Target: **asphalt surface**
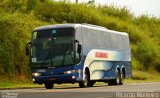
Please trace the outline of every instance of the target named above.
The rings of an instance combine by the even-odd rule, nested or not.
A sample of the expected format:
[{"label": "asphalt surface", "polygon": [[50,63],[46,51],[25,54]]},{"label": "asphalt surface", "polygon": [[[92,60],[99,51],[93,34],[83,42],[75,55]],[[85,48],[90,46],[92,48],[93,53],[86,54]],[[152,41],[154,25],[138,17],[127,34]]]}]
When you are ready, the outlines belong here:
[{"label": "asphalt surface", "polygon": [[79,88],[77,84],[77,86],[63,87],[56,87],[53,89],[47,90],[49,89],[42,88],[24,89],[3,90],[0,90],[0,98],[160,98],[160,82],[155,82],[153,83],[138,83],[126,84],[118,86],[99,85],[93,86],[95,87],[83,88]]}]

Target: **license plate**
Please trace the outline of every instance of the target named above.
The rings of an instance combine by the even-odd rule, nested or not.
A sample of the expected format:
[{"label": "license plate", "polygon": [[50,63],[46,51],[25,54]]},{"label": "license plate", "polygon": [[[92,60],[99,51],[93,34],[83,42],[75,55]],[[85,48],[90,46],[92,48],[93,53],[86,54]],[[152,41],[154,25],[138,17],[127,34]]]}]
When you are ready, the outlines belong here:
[{"label": "license plate", "polygon": [[37,72],[43,73],[41,72],[46,72],[46,70],[44,69],[38,69]]},{"label": "license plate", "polygon": [[51,80],[56,80],[56,78],[49,78],[48,80],[53,81]]}]

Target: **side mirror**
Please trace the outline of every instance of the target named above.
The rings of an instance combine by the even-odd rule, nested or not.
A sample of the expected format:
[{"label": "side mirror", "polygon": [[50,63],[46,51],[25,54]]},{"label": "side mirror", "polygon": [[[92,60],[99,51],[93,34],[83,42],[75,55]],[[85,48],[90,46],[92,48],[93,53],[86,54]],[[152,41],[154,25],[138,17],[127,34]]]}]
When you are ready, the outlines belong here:
[{"label": "side mirror", "polygon": [[78,42],[77,53],[80,54],[81,54],[82,48],[82,47]]},{"label": "side mirror", "polygon": [[29,48],[30,47],[26,46],[26,56],[30,55],[29,54]]},{"label": "side mirror", "polygon": [[80,56],[82,50],[82,46],[80,45],[78,40],[75,40],[75,43],[78,43],[77,48],[77,52]]},{"label": "side mirror", "polygon": [[26,56],[30,55],[30,46],[28,45],[31,45],[31,42],[28,42],[26,45]]}]

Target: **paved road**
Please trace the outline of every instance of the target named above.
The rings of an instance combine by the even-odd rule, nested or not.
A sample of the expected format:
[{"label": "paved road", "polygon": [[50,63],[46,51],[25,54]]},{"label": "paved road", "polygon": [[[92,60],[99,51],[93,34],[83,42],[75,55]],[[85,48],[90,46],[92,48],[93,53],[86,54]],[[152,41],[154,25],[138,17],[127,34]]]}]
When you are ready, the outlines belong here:
[{"label": "paved road", "polygon": [[[156,82],[152,83],[140,83],[126,84],[119,86],[113,86],[101,85],[97,85],[93,87],[87,88],[79,88],[78,86],[70,87],[55,87],[54,89],[48,90],[44,88],[25,89],[4,90],[0,90],[0,98],[117,98],[138,98],[137,96],[141,97],[142,98],[147,98],[145,97],[152,98],[160,98],[160,82]],[[11,97],[4,96],[7,95]]]}]

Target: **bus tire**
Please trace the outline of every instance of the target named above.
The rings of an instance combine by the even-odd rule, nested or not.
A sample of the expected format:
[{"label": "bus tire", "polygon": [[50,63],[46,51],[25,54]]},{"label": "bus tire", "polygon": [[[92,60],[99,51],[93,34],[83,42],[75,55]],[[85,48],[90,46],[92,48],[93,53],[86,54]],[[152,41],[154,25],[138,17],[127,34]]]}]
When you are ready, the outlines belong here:
[{"label": "bus tire", "polygon": [[94,81],[90,81],[88,85],[88,87],[93,87],[95,83]]},{"label": "bus tire", "polygon": [[114,81],[115,86],[116,85],[120,85],[121,77],[120,71],[116,70],[116,79]]},{"label": "bus tire", "polygon": [[50,82],[46,83],[45,84],[45,88],[48,89],[52,89],[54,84]]},{"label": "bus tire", "polygon": [[110,80],[108,81],[108,85],[111,85],[109,86],[114,85],[120,85],[122,83],[121,79],[121,75],[119,71],[117,69],[116,72],[116,77],[115,75],[116,78],[112,80]]},{"label": "bus tire", "polygon": [[85,87],[89,87],[89,73],[86,69],[84,77],[84,81],[80,82],[79,83],[79,87],[84,88]]},{"label": "bus tire", "polygon": [[124,81],[124,73],[122,71],[120,81],[119,85],[123,85]]}]

